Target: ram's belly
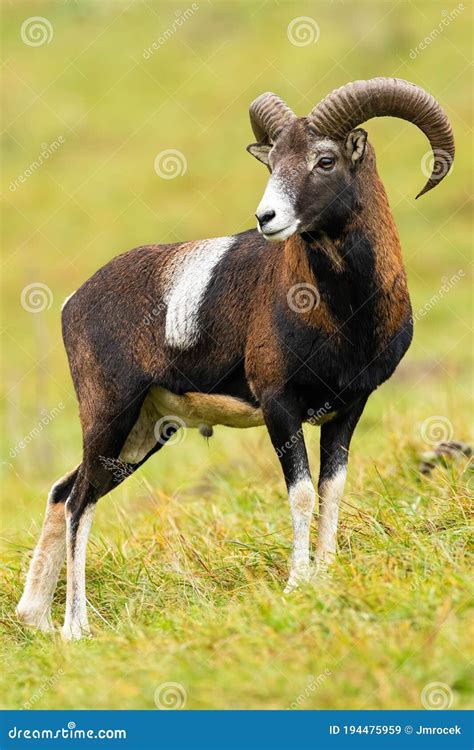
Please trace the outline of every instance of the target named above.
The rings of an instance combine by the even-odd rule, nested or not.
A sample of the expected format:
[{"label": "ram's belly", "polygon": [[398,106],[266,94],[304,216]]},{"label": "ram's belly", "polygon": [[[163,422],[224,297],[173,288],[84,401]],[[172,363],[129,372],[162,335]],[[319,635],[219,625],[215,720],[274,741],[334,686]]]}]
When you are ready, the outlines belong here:
[{"label": "ram's belly", "polygon": [[147,397],[153,405],[156,413],[165,416],[171,415],[179,418],[187,427],[194,428],[204,425],[214,426],[218,424],[236,427],[251,427],[264,424],[261,408],[256,408],[244,401],[234,397],[218,394],[210,394],[190,392],[180,396],[160,387],[153,387]]},{"label": "ram's belly", "polygon": [[[172,425],[184,428],[198,428],[204,435],[212,432],[211,428],[216,425],[221,425],[239,428],[246,428],[264,425],[262,410],[254,407],[241,399],[225,395],[190,392],[183,395],[177,395],[161,387],[152,387],[146,397],[138,419],[128,436],[119,458],[125,462],[134,464],[142,460],[166,434]],[[315,412],[309,421],[312,425],[319,425],[335,417],[335,412],[325,412],[321,409],[321,413]]]},{"label": "ram's belly", "polygon": [[215,425],[222,425],[240,428],[254,427],[264,424],[261,408],[256,408],[240,399],[220,394],[187,393],[183,395],[177,395],[161,387],[152,387],[146,397],[138,419],[128,436],[119,458],[128,463],[138,463],[153,448],[160,438],[160,430],[166,434],[166,427],[173,424],[189,428],[198,428],[205,432]]}]

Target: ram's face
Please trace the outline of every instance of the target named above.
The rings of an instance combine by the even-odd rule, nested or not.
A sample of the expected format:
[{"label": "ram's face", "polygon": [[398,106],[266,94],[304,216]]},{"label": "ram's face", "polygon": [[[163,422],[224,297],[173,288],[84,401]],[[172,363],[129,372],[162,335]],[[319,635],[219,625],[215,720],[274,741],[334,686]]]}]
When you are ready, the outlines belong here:
[{"label": "ram's face", "polygon": [[256,211],[258,231],[269,241],[283,240],[296,233],[318,230],[324,230],[334,224],[344,222],[351,212],[353,204],[353,184],[356,171],[364,156],[367,134],[362,130],[352,130],[344,141],[320,137],[313,129],[307,118],[299,118],[283,131],[272,145],[256,144],[248,147],[249,152],[269,167],[271,174],[266,189]]}]

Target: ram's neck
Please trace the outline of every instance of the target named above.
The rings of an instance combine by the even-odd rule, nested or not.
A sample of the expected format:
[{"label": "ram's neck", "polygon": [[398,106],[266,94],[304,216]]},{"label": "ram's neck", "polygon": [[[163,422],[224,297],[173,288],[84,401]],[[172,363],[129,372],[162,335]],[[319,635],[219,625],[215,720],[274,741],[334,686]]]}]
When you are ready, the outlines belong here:
[{"label": "ram's neck", "polygon": [[390,294],[397,279],[405,276],[399,236],[383,184],[379,177],[374,164],[367,175],[362,173],[359,179],[358,192],[359,197],[358,207],[354,212],[352,220],[348,225],[345,233],[344,242],[350,246],[351,237],[356,233],[364,235],[372,248],[374,260],[374,268],[378,287],[383,291]]},{"label": "ram's neck", "polygon": [[410,305],[398,233],[388,203],[384,188],[374,168],[369,180],[365,180],[351,217],[339,235],[330,237],[322,233],[290,237],[285,244],[285,261],[282,274],[283,288],[289,290],[307,287],[310,292],[314,287],[315,305],[302,313],[306,323],[325,329],[329,335],[341,330],[341,323],[350,317],[354,325],[376,325],[380,344],[390,339],[403,325],[410,313]]}]

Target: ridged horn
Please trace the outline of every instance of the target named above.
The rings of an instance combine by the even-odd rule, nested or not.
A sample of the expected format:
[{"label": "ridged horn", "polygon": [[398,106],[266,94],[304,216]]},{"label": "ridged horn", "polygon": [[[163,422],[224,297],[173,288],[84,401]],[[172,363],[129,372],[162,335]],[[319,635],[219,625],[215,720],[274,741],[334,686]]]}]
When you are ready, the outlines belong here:
[{"label": "ridged horn", "polygon": [[258,142],[264,142],[270,139],[274,140],[278,136],[282,129],[295,119],[295,115],[285,102],[272,92],[267,92],[262,94],[253,101],[249,108],[249,112],[252,129]]},{"label": "ridged horn", "polygon": [[360,80],[349,83],[335,90],[323,99],[308,115],[319,134],[342,138],[351,130],[371,118],[385,116],[393,116],[409,121],[421,129],[430,142],[434,158],[431,175],[423,189],[418,193],[417,198],[436,186],[448,173],[454,159],[455,148],[452,130],[446,114],[434,97],[418,86],[403,79],[379,77],[368,80]]}]

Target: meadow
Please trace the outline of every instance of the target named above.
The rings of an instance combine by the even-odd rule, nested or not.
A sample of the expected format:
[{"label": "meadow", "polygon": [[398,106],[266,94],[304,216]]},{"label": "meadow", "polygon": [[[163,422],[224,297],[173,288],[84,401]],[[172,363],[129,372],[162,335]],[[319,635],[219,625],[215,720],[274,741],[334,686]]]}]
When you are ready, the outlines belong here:
[{"label": "meadow", "polygon": [[[2,392],[1,619],[2,641],[1,700],[2,708],[212,708],[225,709],[404,708],[472,706],[472,586],[470,582],[469,515],[474,480],[466,459],[438,465],[428,477],[419,473],[420,453],[444,438],[472,441],[471,127],[471,3],[449,6],[439,2],[210,2],[12,2],[3,2],[3,61]],[[302,115],[331,90],[353,79],[395,75],[421,84],[439,99],[452,122],[458,150],[454,168],[440,187],[415,202],[429,163],[429,144],[409,123],[383,118],[366,125],[401,236],[416,324],[414,342],[394,377],[372,396],[354,438],[338,537],[339,559],[317,585],[283,597],[291,539],[290,516],[279,466],[264,428],[241,431],[220,427],[209,441],[189,430],[99,504],[88,548],[88,600],[93,639],[71,644],[24,629],[14,615],[51,484],[81,460],[81,438],[76,402],[60,334],[60,308],[64,298],[114,255],[141,244],[223,235],[252,227],[267,173],[244,149],[252,140],[247,107],[260,92],[274,90]],[[63,570],[52,610],[59,626],[66,596]],[[307,429],[314,478],[318,469],[318,429]],[[178,173],[172,180],[160,155],[171,148],[178,153]],[[39,35],[26,21],[40,15]]]}]

